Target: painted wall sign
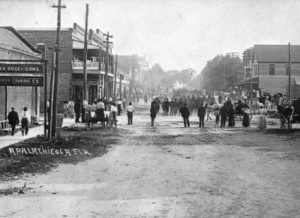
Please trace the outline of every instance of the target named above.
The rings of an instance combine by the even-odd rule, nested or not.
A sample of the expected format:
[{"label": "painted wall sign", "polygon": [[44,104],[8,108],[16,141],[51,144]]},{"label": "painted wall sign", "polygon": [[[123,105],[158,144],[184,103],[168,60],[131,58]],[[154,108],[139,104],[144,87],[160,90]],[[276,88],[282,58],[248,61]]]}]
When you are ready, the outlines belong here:
[{"label": "painted wall sign", "polygon": [[0,86],[43,86],[43,77],[41,76],[37,77],[29,76],[0,76]]},{"label": "painted wall sign", "polygon": [[8,64],[0,63],[0,72],[7,73],[43,73],[43,69],[41,64]]}]

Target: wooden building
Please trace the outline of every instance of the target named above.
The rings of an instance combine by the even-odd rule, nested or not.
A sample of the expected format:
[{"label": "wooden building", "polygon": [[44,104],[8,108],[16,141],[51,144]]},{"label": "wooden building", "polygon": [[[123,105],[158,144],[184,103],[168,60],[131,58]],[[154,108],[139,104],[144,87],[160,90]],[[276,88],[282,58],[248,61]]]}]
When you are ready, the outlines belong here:
[{"label": "wooden building", "polygon": [[[72,28],[62,28],[60,35],[60,54],[59,71],[58,94],[58,101],[60,102],[67,101],[72,98],[83,99],[83,70],[84,48],[84,29],[77,24],[75,22]],[[106,56],[106,49],[104,41],[104,37],[102,32],[98,30],[94,31],[90,29],[88,33],[87,70],[87,76],[88,98],[90,101],[104,96],[104,81],[106,57],[108,61],[108,95],[110,98],[113,94],[113,84],[114,80],[113,69],[113,61],[112,48],[109,47],[108,52],[108,56]],[[54,47],[56,43],[56,29],[33,29],[21,29],[19,30],[24,37],[33,44],[44,43],[46,46],[46,58],[48,62],[48,87],[50,87],[50,73],[53,68],[53,49],[48,49]],[[41,91],[41,105],[44,101],[43,96],[43,91]]]},{"label": "wooden building", "polygon": [[[22,112],[23,108],[27,107],[32,116],[39,116],[40,92],[41,88],[37,87],[17,86],[0,86],[0,120],[4,120],[7,116],[7,114],[11,109],[11,107],[15,107],[15,109],[18,113]],[[17,31],[12,27],[0,27],[0,59],[5,60],[41,60],[42,58],[41,52],[39,51],[30,43]],[[4,62],[8,64],[12,62]],[[12,73],[7,73],[12,75]]]},{"label": "wooden building", "polygon": [[[244,69],[244,77],[243,81],[239,84],[241,87],[249,89],[251,83],[253,89],[259,90],[263,93],[265,93],[273,95],[277,93],[288,94],[288,70],[289,56],[288,45],[254,45],[253,47],[248,49],[244,51],[243,61]],[[295,86],[299,85],[300,73],[300,45],[292,45],[290,54],[291,60],[291,84]],[[298,97],[296,92],[292,92],[292,97],[294,98]]]}]

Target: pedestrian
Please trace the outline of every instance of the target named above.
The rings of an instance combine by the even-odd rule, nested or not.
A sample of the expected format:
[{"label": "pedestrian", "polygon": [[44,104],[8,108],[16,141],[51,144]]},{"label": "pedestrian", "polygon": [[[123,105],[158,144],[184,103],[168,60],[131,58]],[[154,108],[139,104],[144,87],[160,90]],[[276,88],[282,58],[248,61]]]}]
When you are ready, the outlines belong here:
[{"label": "pedestrian", "polygon": [[120,97],[118,101],[117,100],[117,105],[118,115],[121,115],[122,111],[122,101]]},{"label": "pedestrian", "polygon": [[245,127],[249,127],[250,123],[249,114],[248,113],[244,113],[243,115],[242,126]]},{"label": "pedestrian", "polygon": [[69,115],[73,120],[74,116],[74,108],[75,104],[73,100],[71,98],[68,103],[68,113]]},{"label": "pedestrian", "polygon": [[115,103],[113,102],[111,105],[110,112],[111,110],[110,116],[111,122],[111,126],[115,125],[116,128],[117,124],[117,120],[116,118],[118,110]]},{"label": "pedestrian", "polygon": [[79,122],[80,114],[81,105],[80,107],[80,101],[81,100],[77,99],[76,98],[74,106],[75,116],[75,122],[78,123]]},{"label": "pedestrian", "polygon": [[199,107],[198,110],[199,124],[199,128],[204,127],[204,120],[206,112],[206,108],[207,107],[203,106],[203,102],[201,102]]},{"label": "pedestrian", "polygon": [[215,117],[215,127],[219,127],[219,123],[220,117],[219,108],[216,108],[214,113]]},{"label": "pedestrian", "polygon": [[19,122],[19,118],[18,114],[14,109],[16,108],[12,107],[11,110],[11,112],[9,112],[8,117],[9,124],[11,125],[12,131],[11,135],[14,135],[15,133],[15,128],[17,124],[18,126]]},{"label": "pedestrian", "polygon": [[155,97],[151,103],[150,113],[151,121],[151,126],[154,126],[154,121],[156,117],[158,110],[157,112],[158,105],[157,107],[158,102],[157,104]]},{"label": "pedestrian", "polygon": [[133,116],[134,108],[135,107],[133,107],[131,102],[129,102],[129,104],[126,109],[127,110],[128,124],[126,125],[132,125]]},{"label": "pedestrian", "polygon": [[208,119],[212,120],[211,116],[210,116],[212,109],[212,105],[211,104],[209,105],[206,104],[206,111],[207,117],[206,121],[210,120]]},{"label": "pedestrian", "polygon": [[225,105],[223,105],[220,109],[221,123],[220,127],[223,128],[221,127],[225,127],[226,123],[227,115],[227,109]]},{"label": "pedestrian", "polygon": [[184,123],[184,127],[190,127],[189,119],[190,113],[189,109],[188,108],[186,103],[184,103],[184,104],[180,109],[181,116],[183,117]]},{"label": "pedestrian", "polygon": [[65,118],[68,117],[68,113],[69,115],[68,110],[68,101],[64,101],[63,104],[64,116]]},{"label": "pedestrian", "polygon": [[29,112],[28,111],[26,106],[25,108],[24,106],[23,111],[21,115],[21,121],[22,129],[22,133],[23,137],[25,132],[25,135],[27,135],[29,130],[30,117],[31,117]]},{"label": "pedestrian", "polygon": [[228,106],[228,112],[227,110],[228,118],[228,127],[232,127],[236,126],[234,124],[234,109],[232,104],[230,103]]},{"label": "pedestrian", "polygon": [[97,122],[100,121],[102,125],[103,128],[105,125],[105,116],[104,111],[105,105],[103,101],[103,99],[99,99],[96,105],[96,118]]}]

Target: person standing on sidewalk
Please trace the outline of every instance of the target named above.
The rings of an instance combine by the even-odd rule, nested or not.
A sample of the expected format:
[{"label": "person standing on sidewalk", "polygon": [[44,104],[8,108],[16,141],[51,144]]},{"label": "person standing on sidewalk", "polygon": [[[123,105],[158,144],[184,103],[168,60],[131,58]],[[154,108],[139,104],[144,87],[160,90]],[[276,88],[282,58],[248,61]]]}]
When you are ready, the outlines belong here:
[{"label": "person standing on sidewalk", "polygon": [[133,107],[131,102],[130,101],[128,107],[127,105],[127,110],[128,124],[126,125],[132,125],[132,121],[133,117],[134,107]]},{"label": "person standing on sidewalk", "polygon": [[19,125],[19,118],[18,114],[14,109],[14,107],[12,107],[11,110],[11,112],[9,112],[8,117],[9,124],[11,125],[12,131],[11,135],[14,135],[15,133],[15,128],[18,123]]},{"label": "person standing on sidewalk", "polygon": [[198,110],[199,124],[199,128],[204,127],[204,120],[206,112],[206,108],[207,107],[203,106],[203,102],[201,102],[199,107]]},{"label": "person standing on sidewalk", "polygon": [[183,117],[184,123],[184,127],[190,127],[189,119],[190,113],[189,109],[188,108],[186,103],[184,103],[183,107],[180,108],[180,112],[182,117]]},{"label": "person standing on sidewalk", "polygon": [[23,111],[21,115],[22,133],[23,137],[25,132],[25,135],[27,135],[29,130],[29,126],[30,120],[31,117],[29,111],[28,113],[27,107],[24,107]]}]

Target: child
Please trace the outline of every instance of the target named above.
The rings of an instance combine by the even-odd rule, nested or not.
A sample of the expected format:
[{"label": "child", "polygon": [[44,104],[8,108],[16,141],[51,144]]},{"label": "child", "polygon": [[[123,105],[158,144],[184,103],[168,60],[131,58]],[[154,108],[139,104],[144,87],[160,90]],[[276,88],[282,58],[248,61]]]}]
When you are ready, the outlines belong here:
[{"label": "child", "polygon": [[220,118],[219,109],[217,109],[219,108],[215,109],[214,116],[215,114],[215,127],[219,127],[219,122]]}]

